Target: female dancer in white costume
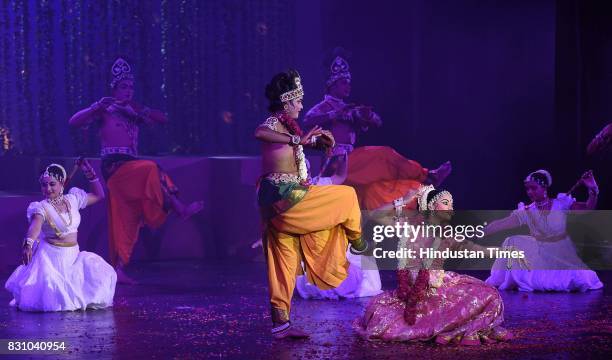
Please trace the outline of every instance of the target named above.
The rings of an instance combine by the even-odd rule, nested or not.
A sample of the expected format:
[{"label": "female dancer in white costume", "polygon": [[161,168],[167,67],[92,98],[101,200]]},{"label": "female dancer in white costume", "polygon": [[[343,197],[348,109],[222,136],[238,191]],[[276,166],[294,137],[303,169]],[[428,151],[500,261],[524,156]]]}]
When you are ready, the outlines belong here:
[{"label": "female dancer in white costume", "polygon": [[80,210],[99,201],[104,198],[104,191],[92,167],[86,160],[80,165],[91,185],[91,192],[88,193],[78,188],[71,188],[68,194],[64,194],[64,185],[66,181],[66,171],[61,165],[53,164],[48,166],[40,177],[41,190],[46,199],[30,203],[27,209],[27,217],[30,223],[23,245],[23,264],[14,271],[5,284],[6,289],[12,293],[14,298],[10,304],[24,311],[51,311],[84,310],[91,308],[104,308],[112,305],[116,282],[116,274],[113,268],[99,256],[93,253],[84,251],[80,252],[77,240],[77,232],[81,219]]},{"label": "female dancer in white costume", "polygon": [[492,267],[491,275],[485,282],[501,289],[517,289],[523,291],[583,291],[599,289],[603,286],[596,273],[588,268],[577,255],[575,247],[566,231],[566,219],[568,210],[595,210],[599,190],[592,173],[587,171],[580,180],[580,183],[587,187],[589,196],[586,202],[578,202],[569,195],[561,193],[554,199],[548,198],[548,189],[552,183],[552,177],[547,170],[538,170],[528,175],[524,182],[527,194],[532,201],[530,205],[519,204],[518,208],[509,217],[494,221],[485,228],[486,235],[525,225],[529,227],[530,235],[517,235],[509,237],[504,241],[503,246],[516,248],[525,252],[525,258],[530,265],[530,270],[525,270],[518,267],[512,269],[514,264],[504,259],[497,259]]}]

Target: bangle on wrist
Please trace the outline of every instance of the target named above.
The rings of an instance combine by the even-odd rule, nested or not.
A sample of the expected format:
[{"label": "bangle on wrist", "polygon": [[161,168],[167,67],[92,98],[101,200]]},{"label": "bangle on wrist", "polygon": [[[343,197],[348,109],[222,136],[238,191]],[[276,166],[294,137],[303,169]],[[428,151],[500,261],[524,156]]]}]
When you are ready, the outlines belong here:
[{"label": "bangle on wrist", "polygon": [[27,237],[25,238],[24,238],[22,246],[26,246],[26,245],[30,247],[32,247],[32,246],[35,241],[34,239]]},{"label": "bangle on wrist", "polygon": [[89,179],[88,180],[90,183],[99,182],[99,178],[97,177]]}]

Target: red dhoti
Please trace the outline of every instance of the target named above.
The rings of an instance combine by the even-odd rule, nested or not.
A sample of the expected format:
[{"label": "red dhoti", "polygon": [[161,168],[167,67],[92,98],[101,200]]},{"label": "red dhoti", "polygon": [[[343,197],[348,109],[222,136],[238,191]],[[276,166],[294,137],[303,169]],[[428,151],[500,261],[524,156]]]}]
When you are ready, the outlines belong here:
[{"label": "red dhoti", "polygon": [[427,178],[429,171],[417,162],[404,157],[391,148],[384,146],[367,146],[357,148],[351,152],[348,158],[348,175],[344,184],[354,187],[358,196],[361,209],[374,210],[403,196],[411,190],[417,190]]},{"label": "red dhoti", "polygon": [[111,264],[116,265],[119,261],[124,265],[128,263],[137,240],[141,227],[145,224],[153,228],[161,226],[167,218],[167,211],[164,205],[164,197],[168,190],[163,187],[172,186],[170,179],[161,171],[156,163],[148,160],[131,160],[123,163],[108,177],[107,184],[109,190],[108,199],[109,235],[109,247]]}]

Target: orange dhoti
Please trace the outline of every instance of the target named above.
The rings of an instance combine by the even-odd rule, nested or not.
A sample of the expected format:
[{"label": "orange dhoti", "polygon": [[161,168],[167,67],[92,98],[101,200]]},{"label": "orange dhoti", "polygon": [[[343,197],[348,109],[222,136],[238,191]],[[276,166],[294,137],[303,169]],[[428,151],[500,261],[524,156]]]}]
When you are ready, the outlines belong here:
[{"label": "orange dhoti", "polygon": [[[361,215],[356,194],[353,188],[340,185],[318,186],[301,186],[296,183],[277,185],[265,178],[260,185],[259,200],[265,224],[264,239],[264,246],[268,268],[269,289],[273,323],[286,323],[289,319],[292,298],[297,276],[303,274],[302,263],[304,264],[308,281],[321,289],[337,288],[347,276],[348,264],[346,257],[346,251],[349,241],[356,249],[362,245],[361,232]],[[274,199],[270,195],[276,191],[282,197]]]},{"label": "orange dhoti", "polygon": [[108,196],[109,242],[110,260],[113,265],[120,263],[124,265],[128,263],[137,240],[141,228],[144,224],[153,228],[159,227],[166,221],[167,211],[164,205],[164,199],[169,190],[165,189],[169,185],[173,187],[169,179],[159,168],[157,164],[148,160],[133,160],[120,162],[107,177]]},{"label": "orange dhoti", "polygon": [[368,210],[374,210],[403,196],[411,190],[417,190],[427,178],[429,171],[417,162],[404,157],[391,148],[384,146],[367,146],[357,148],[351,152],[348,158],[348,175],[344,184],[355,187],[361,207]]}]

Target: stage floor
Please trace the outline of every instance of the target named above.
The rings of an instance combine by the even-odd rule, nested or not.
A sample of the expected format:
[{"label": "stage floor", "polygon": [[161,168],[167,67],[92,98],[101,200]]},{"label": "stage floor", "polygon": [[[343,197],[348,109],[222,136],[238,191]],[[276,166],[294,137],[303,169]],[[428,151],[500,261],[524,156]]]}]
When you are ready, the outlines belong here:
[{"label": "stage floor", "polygon": [[[601,279],[607,286],[604,290],[586,293],[534,293],[502,292],[505,303],[505,326],[515,333],[516,339],[509,343],[478,347],[438,346],[428,343],[372,343],[360,339],[351,328],[351,322],[360,315],[367,299],[332,301],[305,301],[296,296],[293,307],[293,322],[313,334],[311,339],[301,341],[273,340],[269,334],[270,322],[265,265],[261,263],[214,264],[195,261],[139,263],[129,269],[140,284],[135,286],[118,286],[114,309],[82,312],[50,313],[24,313],[7,306],[11,298],[7,291],[0,291],[0,339],[65,340],[70,348],[68,353],[57,358],[68,358],[195,358],[294,359],[351,358],[403,359],[522,358],[583,358],[608,357],[612,352],[612,272],[600,273]],[[394,288],[394,273],[383,273],[384,288]],[[3,284],[9,274],[3,273],[1,277]],[[478,272],[477,277],[487,276],[485,272]]]}]

